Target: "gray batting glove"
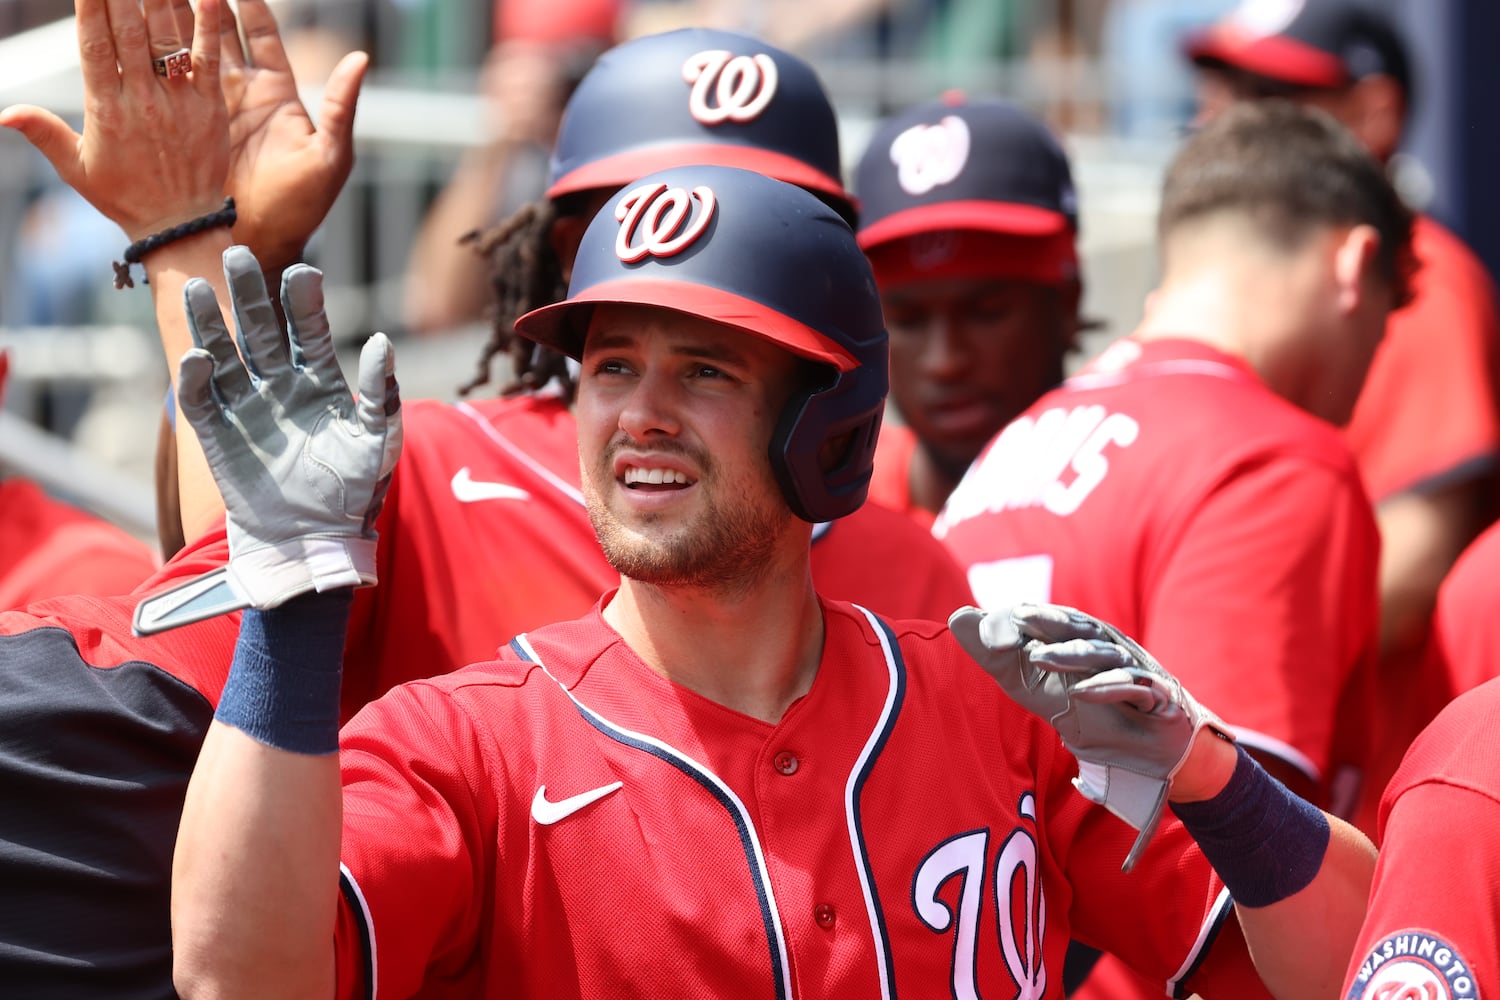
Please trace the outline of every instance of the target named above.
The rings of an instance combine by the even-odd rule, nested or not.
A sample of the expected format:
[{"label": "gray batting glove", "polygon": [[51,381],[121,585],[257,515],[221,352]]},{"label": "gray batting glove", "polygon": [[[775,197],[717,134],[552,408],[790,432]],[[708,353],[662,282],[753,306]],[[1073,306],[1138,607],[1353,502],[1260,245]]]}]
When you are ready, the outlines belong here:
[{"label": "gray batting glove", "polygon": [[962,647],[1018,704],[1051,723],[1080,765],[1073,785],[1088,799],[1103,806],[1140,832],[1121,868],[1130,872],[1156,830],[1168,799],[1172,780],[1185,761],[1198,730],[1206,726],[1232,741],[1233,735],[1214,714],[1201,706],[1145,649],[1107,623],[1073,609],[1055,605],[1024,605],[988,613],[968,606],[950,616],[949,627]]},{"label": "gray batting glove", "polygon": [[392,346],[384,334],[376,333],[361,350],[356,401],[340,370],[324,309],[321,271],[302,264],[285,271],[280,292],[288,327],[283,333],[256,259],[240,245],[224,252],[224,266],[238,334],[238,348],[225,326],[215,292],[205,280],[193,278],[184,289],[187,316],[196,347],[183,355],[179,370],[179,410],[196,431],[224,501],[230,556],[227,566],[145,599],[137,607],[132,626],[137,635],[151,634],[246,607],[273,608],[300,594],[376,583],[376,533],[373,527],[401,449],[402,425]]}]

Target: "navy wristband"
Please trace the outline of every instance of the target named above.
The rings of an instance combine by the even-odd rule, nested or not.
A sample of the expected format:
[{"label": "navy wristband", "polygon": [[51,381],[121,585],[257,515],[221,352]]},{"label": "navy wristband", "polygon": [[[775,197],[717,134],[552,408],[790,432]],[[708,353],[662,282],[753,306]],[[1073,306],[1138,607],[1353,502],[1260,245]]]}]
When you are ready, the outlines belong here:
[{"label": "navy wristband", "polygon": [[262,743],[275,748],[310,755],[332,754],[338,751],[342,654],[353,591],[347,588],[322,594],[310,593],[296,597],[277,608],[265,611],[244,610],[234,657],[214,718],[238,729]]},{"label": "navy wristband", "polygon": [[1172,810],[1195,840],[1238,904],[1254,908],[1273,904],[1305,888],[1320,870],[1332,833],[1325,813],[1295,795],[1237,746],[1239,760],[1229,783],[1216,797],[1205,801],[1171,804]]}]

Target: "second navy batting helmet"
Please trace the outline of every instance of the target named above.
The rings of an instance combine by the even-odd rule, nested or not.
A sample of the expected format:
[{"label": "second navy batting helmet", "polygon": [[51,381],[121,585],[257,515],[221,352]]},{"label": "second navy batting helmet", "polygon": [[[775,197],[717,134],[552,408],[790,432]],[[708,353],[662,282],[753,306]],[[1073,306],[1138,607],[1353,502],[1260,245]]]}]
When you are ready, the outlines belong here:
[{"label": "second navy batting helmet", "polygon": [[642,37],[622,44],[603,54],[575,89],[563,114],[549,171],[547,198],[598,188],[614,189],[654,171],[691,162],[751,169],[818,193],[853,223],[852,197],[843,188],[836,114],[813,69],[804,61],[751,36],[722,30],[685,29]]},{"label": "second navy batting helmet", "polygon": [[[515,322],[518,333],[578,360],[595,303],[640,303],[693,315],[760,337],[820,366],[821,376],[795,392],[779,418],[770,446],[770,462],[788,505],[801,518],[815,522],[831,520],[855,511],[866,498],[888,383],[888,343],[873,275],[848,225],[828,206],[804,190],[751,171],[711,165],[679,167],[647,176],[619,192],[590,222],[578,250],[567,300],[529,312]],[[831,458],[827,445],[846,441],[841,451]]]}]

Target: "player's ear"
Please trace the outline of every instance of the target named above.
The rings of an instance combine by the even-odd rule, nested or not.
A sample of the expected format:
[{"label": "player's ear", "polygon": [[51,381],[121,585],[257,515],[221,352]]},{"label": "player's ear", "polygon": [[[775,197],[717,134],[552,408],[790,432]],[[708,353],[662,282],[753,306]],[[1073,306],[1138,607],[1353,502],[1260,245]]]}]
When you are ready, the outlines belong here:
[{"label": "player's ear", "polygon": [[1339,313],[1349,316],[1359,309],[1371,286],[1369,278],[1377,272],[1380,243],[1380,236],[1373,226],[1360,225],[1349,228],[1338,241],[1334,254],[1333,271],[1337,292]]}]

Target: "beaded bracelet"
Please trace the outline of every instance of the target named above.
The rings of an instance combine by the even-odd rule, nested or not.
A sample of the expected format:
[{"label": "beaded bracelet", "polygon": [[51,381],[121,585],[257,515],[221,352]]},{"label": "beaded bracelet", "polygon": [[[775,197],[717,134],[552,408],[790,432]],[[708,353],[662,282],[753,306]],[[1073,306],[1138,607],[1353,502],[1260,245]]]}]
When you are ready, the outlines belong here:
[{"label": "beaded bracelet", "polygon": [[135,286],[128,270],[132,264],[140,263],[144,256],[166,245],[213,228],[233,226],[238,221],[233,197],[227,197],[221,209],[143,238],[129,245],[124,253],[124,262],[115,261],[111,263],[115,271],[114,285],[117,290]]}]

